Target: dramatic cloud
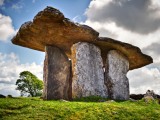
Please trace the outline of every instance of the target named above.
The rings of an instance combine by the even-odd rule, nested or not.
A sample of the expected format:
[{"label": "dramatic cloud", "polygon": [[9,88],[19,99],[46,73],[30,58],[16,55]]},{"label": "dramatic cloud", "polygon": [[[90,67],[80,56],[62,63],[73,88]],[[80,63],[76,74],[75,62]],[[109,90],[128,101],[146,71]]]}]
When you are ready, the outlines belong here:
[{"label": "dramatic cloud", "polygon": [[120,40],[120,41],[129,43],[139,47],[142,48],[149,46],[150,44],[160,42],[160,29],[159,29],[156,31],[152,33],[144,35],[143,33],[143,35],[136,33],[134,33],[123,28],[116,26],[116,24],[112,22],[112,23],[103,22],[93,21],[92,22],[88,20],[86,20],[85,23],[86,24],[92,27],[100,33],[100,36],[110,37],[114,39]]},{"label": "dramatic cloud", "polygon": [[13,26],[12,23],[12,19],[8,16],[7,16],[0,14],[0,41],[6,41],[12,37],[13,37],[14,34],[15,36],[16,31]]},{"label": "dramatic cloud", "polygon": [[128,77],[130,82],[130,89],[131,87],[130,92],[133,93],[145,93],[148,89],[153,90],[156,92],[154,93],[160,94],[160,88],[159,90],[160,86],[160,50],[159,52],[160,44],[158,43],[152,43],[152,44],[142,49],[143,53],[147,54],[151,56],[152,56],[152,57],[154,61],[154,63],[152,63],[152,64],[145,67],[143,67],[139,69],[131,71],[128,73]]},{"label": "dramatic cloud", "polygon": [[147,54],[149,54],[153,57],[155,61],[153,62],[155,62],[160,59],[157,58],[160,57],[159,54],[160,56],[160,43],[152,43],[152,44],[142,49],[143,52]]},{"label": "dramatic cloud", "polygon": [[4,3],[4,0],[0,0],[0,5],[1,7]]},{"label": "dramatic cloud", "polygon": [[16,88],[15,84],[17,79],[18,79],[19,75],[20,72],[25,71],[26,71],[26,70],[31,72],[37,76],[38,78],[43,79],[43,66],[42,64],[40,65],[35,64],[37,63],[27,64],[29,63],[25,64],[20,64],[19,59],[17,55],[13,53],[8,54],[4,54],[0,53],[0,72],[1,70],[0,75],[0,94],[5,94],[6,92],[6,95],[10,93],[10,94],[15,92],[15,94],[11,94],[15,96],[19,95],[15,89]]},{"label": "dramatic cloud", "polygon": [[149,90],[153,90],[156,92],[154,93],[160,94],[160,69],[156,68],[153,68],[151,64],[149,67],[150,68],[145,67],[135,70],[129,72],[128,75],[129,80],[130,84],[130,93],[145,93],[149,88]]},{"label": "dramatic cloud", "polygon": [[[158,6],[156,2],[152,2],[152,0],[108,0],[106,2],[103,0],[96,0],[91,2],[89,8],[86,12],[86,14],[88,18],[88,20],[93,21],[106,22],[111,23],[109,22],[114,22],[119,27],[121,27],[130,31],[138,33],[145,34],[156,31],[160,26],[160,8],[158,7],[156,7],[156,5]],[[102,2],[104,2],[103,6],[102,3]]]},{"label": "dramatic cloud", "polygon": [[160,49],[159,51],[160,45],[160,10],[160,1],[158,0],[92,0],[90,3],[89,7],[86,11],[85,13],[87,18],[85,22],[83,23],[92,27],[100,33],[100,36],[107,37],[108,37],[132,44],[141,48],[143,52],[153,57],[154,63],[145,67],[140,68],[135,70],[129,71],[127,75],[129,79],[130,83],[130,89],[131,93],[144,93],[149,89],[151,89],[160,94],[160,89],[159,91],[160,85]]}]

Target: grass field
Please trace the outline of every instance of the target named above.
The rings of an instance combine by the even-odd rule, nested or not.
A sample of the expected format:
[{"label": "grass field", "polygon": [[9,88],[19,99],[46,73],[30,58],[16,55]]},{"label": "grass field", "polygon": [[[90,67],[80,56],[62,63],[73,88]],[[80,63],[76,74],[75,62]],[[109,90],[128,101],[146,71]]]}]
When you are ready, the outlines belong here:
[{"label": "grass field", "polygon": [[143,100],[135,102],[128,101],[122,102],[109,102],[111,101],[103,102],[77,102],[51,101],[44,101],[38,98],[1,98],[0,101],[0,119],[3,120],[27,120],[31,119],[36,120],[110,120],[114,119],[119,120],[160,120],[160,105],[156,103],[154,103],[146,104]]}]

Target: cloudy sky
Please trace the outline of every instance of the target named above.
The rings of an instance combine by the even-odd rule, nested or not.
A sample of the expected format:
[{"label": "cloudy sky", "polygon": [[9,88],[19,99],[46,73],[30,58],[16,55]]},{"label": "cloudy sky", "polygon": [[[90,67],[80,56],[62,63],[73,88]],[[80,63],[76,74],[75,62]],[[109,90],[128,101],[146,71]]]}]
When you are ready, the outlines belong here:
[{"label": "cloudy sky", "polygon": [[82,23],[88,25],[92,27],[100,33],[100,36],[104,36],[113,38],[117,40],[129,43],[136,46],[140,47],[143,53],[150,55],[154,59],[154,63],[144,67],[135,70],[129,71],[127,75],[129,79],[130,85],[130,93],[145,93],[149,89],[154,90],[158,94],[160,94],[160,29],[160,0],[84,0],[82,3],[82,0],[42,0],[0,0],[0,94],[6,95],[10,94],[14,96],[19,96],[19,92],[15,90],[15,83],[19,75],[19,73],[25,70],[29,70],[36,75],[41,79],[43,79],[43,67],[44,53],[14,45],[10,41],[11,39],[16,33],[21,25],[22,24],[27,21],[32,20],[35,15],[41,10],[42,10],[47,6],[51,6],[56,8],[63,12],[65,16],[73,21]]}]

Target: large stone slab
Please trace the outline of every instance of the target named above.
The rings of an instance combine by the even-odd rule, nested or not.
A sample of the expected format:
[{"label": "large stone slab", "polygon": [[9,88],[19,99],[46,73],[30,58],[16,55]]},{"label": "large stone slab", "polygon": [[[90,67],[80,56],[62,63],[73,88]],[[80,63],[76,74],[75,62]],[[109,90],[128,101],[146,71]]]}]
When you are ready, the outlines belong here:
[{"label": "large stone slab", "polygon": [[98,36],[100,34],[90,27],[86,25],[82,25],[73,22],[64,16],[62,12],[61,12],[57,9],[50,7],[48,7],[41,11],[34,17],[33,21],[29,21],[24,23],[20,28],[17,34],[13,39],[12,42],[15,44],[33,49],[41,51],[45,51],[45,46],[48,45],[53,45],[58,47],[59,48],[60,48],[68,54],[70,54],[70,49],[73,43],[79,42],[80,40],[87,41],[85,42],[94,41]]},{"label": "large stone slab", "polygon": [[149,64],[153,62],[153,61],[151,57],[147,55],[142,53],[140,49],[140,48],[137,47],[130,44],[126,43],[120,41],[105,37],[99,37],[96,42],[93,42],[94,44],[98,46],[101,50],[102,59],[104,60],[104,64],[107,56],[106,52],[107,53],[111,50],[115,50],[119,51],[125,56],[126,56],[129,62],[129,70],[131,70],[142,67]]},{"label": "large stone slab", "polygon": [[12,39],[12,43],[18,45],[36,50],[43,51],[45,51],[45,46],[48,45],[56,46],[61,49],[66,53],[69,58],[71,54],[71,51],[70,49],[73,44],[79,42],[89,42],[96,45],[97,46],[101,49],[102,55],[103,60],[105,61],[107,52],[114,49],[119,51],[121,52],[128,58],[129,62],[129,68],[130,70],[142,67],[149,64],[153,62],[152,58],[142,53],[140,49],[138,47],[125,43],[118,41],[106,37],[100,38],[102,37],[98,37],[99,33],[90,27],[86,25],[83,25],[76,23],[73,22],[64,16],[60,11],[56,9],[51,7],[48,7],[41,11],[34,17],[33,21],[26,22],[23,24],[21,26],[15,37]]},{"label": "large stone slab", "polygon": [[105,83],[108,89],[109,98],[116,100],[128,100],[129,98],[129,82],[127,77],[126,76],[127,73],[129,69],[129,63],[127,58],[122,54],[119,51],[113,50],[109,52],[107,56],[105,73]]},{"label": "large stone slab", "polygon": [[70,72],[70,62],[64,52],[59,49],[59,48],[51,46],[46,46],[46,51],[44,65],[44,90],[43,95],[44,99],[50,100],[51,99],[64,99],[68,100],[69,98],[69,94],[70,90],[69,90]]},{"label": "large stone slab", "polygon": [[103,64],[101,56],[101,52],[99,48],[92,44],[84,42],[80,42],[73,45],[71,50],[72,52],[72,71],[73,75],[72,82],[72,96],[73,98],[77,98],[91,96],[97,96],[106,97],[108,96],[106,87],[104,84],[104,77]]}]

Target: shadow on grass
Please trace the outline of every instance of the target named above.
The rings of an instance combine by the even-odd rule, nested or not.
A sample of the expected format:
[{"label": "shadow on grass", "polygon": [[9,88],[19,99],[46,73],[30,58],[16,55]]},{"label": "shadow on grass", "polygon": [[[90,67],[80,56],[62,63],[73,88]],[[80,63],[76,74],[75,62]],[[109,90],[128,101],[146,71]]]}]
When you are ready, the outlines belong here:
[{"label": "shadow on grass", "polygon": [[4,116],[7,116],[10,115],[8,116],[13,115],[22,114],[20,112],[21,110],[26,108],[30,106],[28,105],[24,105],[22,106],[10,106],[6,108],[2,108],[0,111],[0,119],[3,119]]},{"label": "shadow on grass", "polygon": [[10,110],[20,110],[24,108],[31,106],[29,105],[24,105],[22,106],[17,106],[7,108]]},{"label": "shadow on grass", "polygon": [[76,98],[71,101],[74,102],[104,102],[110,99],[106,98],[105,98],[98,96],[90,96],[88,97]]}]

